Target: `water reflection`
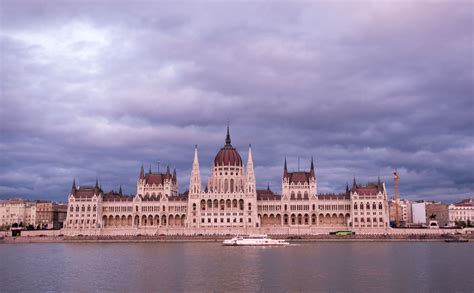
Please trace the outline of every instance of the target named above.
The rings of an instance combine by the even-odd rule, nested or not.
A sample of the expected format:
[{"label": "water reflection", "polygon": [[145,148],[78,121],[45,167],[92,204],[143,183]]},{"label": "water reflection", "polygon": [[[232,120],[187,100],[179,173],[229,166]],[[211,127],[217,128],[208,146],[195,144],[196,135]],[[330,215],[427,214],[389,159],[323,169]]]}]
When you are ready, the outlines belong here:
[{"label": "water reflection", "polygon": [[363,243],[317,242],[285,247],[266,248],[258,247],[223,247],[218,243],[121,243],[99,244],[88,243],[72,244],[21,244],[0,246],[0,268],[1,292],[74,291],[166,292],[255,291],[426,291],[472,291],[474,287],[472,273],[474,266],[472,259],[474,243],[447,244],[443,243]]}]

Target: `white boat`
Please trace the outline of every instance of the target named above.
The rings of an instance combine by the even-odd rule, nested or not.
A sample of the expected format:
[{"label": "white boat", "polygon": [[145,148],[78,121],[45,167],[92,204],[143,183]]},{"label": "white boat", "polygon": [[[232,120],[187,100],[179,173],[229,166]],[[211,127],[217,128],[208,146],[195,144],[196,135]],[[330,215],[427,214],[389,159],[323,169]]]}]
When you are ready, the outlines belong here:
[{"label": "white boat", "polygon": [[266,235],[244,235],[240,236],[236,236],[231,239],[223,241],[223,245],[226,246],[285,246],[290,245],[288,244],[290,243],[285,240],[279,240],[271,239]]}]

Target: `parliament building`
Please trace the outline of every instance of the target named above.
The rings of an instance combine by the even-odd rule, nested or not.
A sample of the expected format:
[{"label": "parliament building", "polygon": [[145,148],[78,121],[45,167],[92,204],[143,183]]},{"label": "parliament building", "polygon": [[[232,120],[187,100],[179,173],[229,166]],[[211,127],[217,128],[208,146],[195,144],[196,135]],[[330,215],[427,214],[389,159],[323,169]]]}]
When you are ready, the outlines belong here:
[{"label": "parliament building", "polygon": [[74,180],[68,199],[68,210],[64,231],[69,235],[142,235],[181,234],[179,235],[264,233],[271,234],[316,234],[340,230],[383,232],[389,225],[389,216],[385,184],[379,180],[362,186],[354,179],[351,187],[347,186],[343,193],[318,194],[318,181],[316,177],[314,163],[311,158],[309,171],[290,172],[285,161],[281,181],[282,186],[281,194],[277,194],[269,189],[257,190],[252,153],[250,145],[246,165],[238,152],[232,145],[228,127],[225,144],[217,153],[212,163],[212,171],[204,185],[201,179],[197,145],[194,149],[194,156],[188,191],[179,194],[177,174],[175,168],[172,173],[168,165],[165,173],[146,172],[142,166],[138,176],[136,194],[132,196],[123,195],[121,189],[117,192],[103,192],[97,180],[95,186],[77,186]]}]

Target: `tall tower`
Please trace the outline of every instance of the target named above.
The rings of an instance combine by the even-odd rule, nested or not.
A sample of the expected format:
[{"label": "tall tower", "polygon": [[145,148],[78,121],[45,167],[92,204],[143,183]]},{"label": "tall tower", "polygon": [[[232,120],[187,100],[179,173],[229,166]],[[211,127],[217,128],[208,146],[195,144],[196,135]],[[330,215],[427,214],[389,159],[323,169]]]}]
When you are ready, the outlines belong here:
[{"label": "tall tower", "polygon": [[248,159],[246,169],[246,188],[247,194],[255,194],[256,192],[256,182],[255,178],[253,160],[251,148],[251,145],[249,145]]},{"label": "tall tower", "polygon": [[395,170],[393,173],[394,177],[394,192],[395,210],[395,221],[396,227],[399,227],[400,225],[400,217],[399,208],[400,204],[398,186],[399,180],[400,178],[396,169]]},{"label": "tall tower", "polygon": [[201,181],[199,163],[198,158],[198,154],[197,145],[195,145],[194,154],[193,164],[192,168],[192,172],[190,177],[189,194],[191,196],[195,195],[199,195],[201,192]]}]

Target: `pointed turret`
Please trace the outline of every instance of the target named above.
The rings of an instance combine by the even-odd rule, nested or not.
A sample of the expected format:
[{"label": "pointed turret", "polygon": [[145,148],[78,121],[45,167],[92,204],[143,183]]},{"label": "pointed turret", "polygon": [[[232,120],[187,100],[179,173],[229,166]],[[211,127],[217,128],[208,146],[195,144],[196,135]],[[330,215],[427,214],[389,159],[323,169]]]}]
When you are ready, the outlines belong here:
[{"label": "pointed turret", "polygon": [[288,177],[288,173],[287,166],[286,156],[285,155],[284,168],[284,172],[283,177],[286,178]]},{"label": "pointed turret", "polygon": [[349,194],[350,192],[349,187],[347,182],[346,184],[346,194]]},{"label": "pointed turret", "polygon": [[313,178],[315,178],[314,166],[313,157],[311,157],[311,163],[310,172],[310,176]]},{"label": "pointed turret", "polygon": [[76,186],[75,177],[74,177],[72,185],[72,190],[75,190],[76,188]]},{"label": "pointed turret", "polygon": [[165,176],[166,179],[170,179],[171,177],[170,169],[169,165],[169,161],[167,164],[167,166]]},{"label": "pointed turret", "polygon": [[190,185],[189,190],[190,194],[199,194],[201,191],[201,181],[198,157],[198,152],[197,145],[195,145],[194,152],[194,157],[193,162],[192,171],[190,179]]},{"label": "pointed turret", "polygon": [[145,177],[144,168],[143,163],[142,163],[139,176],[139,179],[144,179]]},{"label": "pointed turret", "polygon": [[352,188],[353,190],[357,188],[357,186],[355,176],[354,176],[353,180],[353,184]]},{"label": "pointed turret", "polygon": [[99,188],[98,178],[96,176],[96,179],[95,188]]},{"label": "pointed turret", "polygon": [[256,181],[255,177],[253,159],[251,147],[251,144],[249,144],[248,158],[247,162],[246,175],[247,191],[250,192],[256,192]]},{"label": "pointed turret", "polygon": [[173,173],[172,178],[173,183],[176,183],[177,181],[176,166],[174,165]]},{"label": "pointed turret", "polygon": [[121,196],[122,194],[122,188],[120,183],[119,192],[118,192]]},{"label": "pointed turret", "polygon": [[270,191],[270,187],[268,182],[267,186],[267,190]]},{"label": "pointed turret", "polygon": [[152,174],[151,164],[150,163],[148,174]]}]

